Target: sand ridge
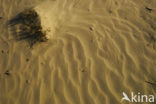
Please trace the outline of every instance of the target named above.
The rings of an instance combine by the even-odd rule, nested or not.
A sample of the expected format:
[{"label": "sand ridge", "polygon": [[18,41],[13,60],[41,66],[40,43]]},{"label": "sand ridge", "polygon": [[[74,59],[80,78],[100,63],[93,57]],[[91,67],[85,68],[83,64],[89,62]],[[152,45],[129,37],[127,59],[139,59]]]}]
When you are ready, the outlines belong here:
[{"label": "sand ridge", "polygon": [[[1,49],[0,58],[0,104],[121,104],[122,93],[123,91],[129,94],[133,91],[135,93],[140,92],[143,94],[151,94],[155,95],[155,87],[145,82],[148,81],[156,83],[155,73],[156,61],[156,52],[155,21],[156,17],[155,13],[156,7],[155,9],[156,2],[153,0],[130,0],[132,1],[124,0],[56,0],[19,0],[15,1],[9,0],[0,0],[0,5],[1,11],[0,16],[2,16],[0,27],[0,51]],[[50,38],[47,43],[36,44],[31,50],[25,42],[10,41],[10,30],[6,27],[6,22],[23,10],[29,7],[34,7],[37,12],[40,16],[42,25],[45,31],[49,30],[48,34]],[[152,8],[152,12],[148,10],[147,7]],[[124,104],[127,102],[122,102]]]}]

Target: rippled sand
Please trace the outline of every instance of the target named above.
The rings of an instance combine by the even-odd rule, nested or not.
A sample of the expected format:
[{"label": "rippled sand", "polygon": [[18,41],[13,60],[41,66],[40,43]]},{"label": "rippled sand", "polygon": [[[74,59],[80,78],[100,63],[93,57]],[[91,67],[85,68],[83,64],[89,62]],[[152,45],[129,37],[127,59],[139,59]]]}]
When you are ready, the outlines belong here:
[{"label": "rippled sand", "polygon": [[[123,97],[122,92],[126,92],[128,95],[131,92],[145,94],[151,94],[156,96],[156,70],[156,0],[47,0],[0,0],[0,25],[0,104],[130,104],[125,101],[121,102],[121,98]],[[7,25],[8,20],[9,20],[24,10],[31,7],[35,8],[40,16],[42,25],[44,29],[47,33],[50,39],[46,42],[37,44],[32,48],[29,48],[28,44],[24,41],[16,41],[12,39],[11,32]]]}]

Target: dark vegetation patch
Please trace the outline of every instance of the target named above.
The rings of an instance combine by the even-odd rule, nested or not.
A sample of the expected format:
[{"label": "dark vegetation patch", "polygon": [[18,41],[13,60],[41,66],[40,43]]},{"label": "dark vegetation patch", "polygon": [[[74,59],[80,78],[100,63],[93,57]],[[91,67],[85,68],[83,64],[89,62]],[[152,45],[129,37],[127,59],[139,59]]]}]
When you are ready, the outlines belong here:
[{"label": "dark vegetation patch", "polygon": [[9,20],[8,24],[11,29],[11,32],[14,38],[18,41],[24,40],[28,42],[31,48],[35,43],[42,42],[48,41],[47,40],[46,35],[42,30],[42,28],[40,18],[36,11],[33,9],[28,9],[24,11],[15,16],[13,19]]}]

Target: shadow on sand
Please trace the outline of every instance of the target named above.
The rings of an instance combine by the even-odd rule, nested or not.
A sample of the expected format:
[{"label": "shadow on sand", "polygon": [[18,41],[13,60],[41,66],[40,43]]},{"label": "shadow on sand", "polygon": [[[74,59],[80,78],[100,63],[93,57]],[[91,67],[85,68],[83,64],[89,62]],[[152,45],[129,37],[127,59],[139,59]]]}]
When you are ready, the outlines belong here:
[{"label": "shadow on sand", "polygon": [[22,40],[23,40],[27,41],[30,45],[31,48],[35,43],[39,42],[43,42],[47,41],[47,39],[45,35],[46,35],[42,30],[41,24],[39,16],[35,10],[33,9],[29,9],[27,10],[26,10],[20,13],[16,16],[13,19],[9,20],[8,25],[10,28],[14,38],[19,41]]}]

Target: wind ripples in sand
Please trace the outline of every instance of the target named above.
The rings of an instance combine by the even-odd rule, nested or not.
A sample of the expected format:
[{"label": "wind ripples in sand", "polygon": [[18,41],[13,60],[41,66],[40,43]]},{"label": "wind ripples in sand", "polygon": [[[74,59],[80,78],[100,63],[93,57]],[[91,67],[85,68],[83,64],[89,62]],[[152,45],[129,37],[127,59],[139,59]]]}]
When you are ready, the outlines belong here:
[{"label": "wind ripples in sand", "polygon": [[[149,26],[151,23],[149,20],[142,17],[143,13],[150,16],[150,18],[154,18],[152,11],[150,14],[137,2],[127,1],[122,0],[116,1],[111,0],[85,1],[78,0],[74,1],[68,0],[58,0],[56,1],[48,1],[39,3],[35,8],[41,18],[41,24],[45,30],[50,30],[48,34],[50,38],[48,42],[37,46],[31,50],[24,48],[24,47],[20,49],[20,43],[13,44],[14,48],[10,48],[11,53],[7,56],[1,55],[0,58],[4,59],[4,63],[8,63],[7,66],[3,66],[0,73],[9,70],[10,76],[6,75],[1,75],[0,82],[0,89],[5,87],[5,91],[1,90],[4,95],[0,95],[0,99],[2,99],[2,103],[9,104],[11,103],[9,102],[27,104],[47,104],[51,103],[56,104],[119,104],[122,97],[122,92],[139,92],[147,94],[155,94],[154,90],[150,90],[155,88],[144,82],[149,81],[155,82],[155,69],[156,64],[154,60],[156,59],[155,48],[155,37],[154,23]],[[29,57],[29,60],[25,61],[26,57]],[[8,56],[10,60],[7,60]],[[9,95],[8,92],[12,92]]]}]

